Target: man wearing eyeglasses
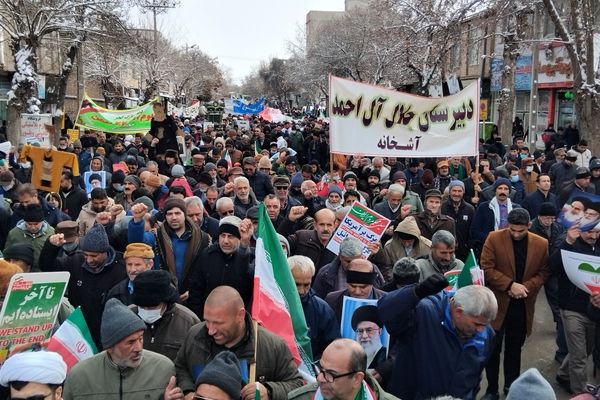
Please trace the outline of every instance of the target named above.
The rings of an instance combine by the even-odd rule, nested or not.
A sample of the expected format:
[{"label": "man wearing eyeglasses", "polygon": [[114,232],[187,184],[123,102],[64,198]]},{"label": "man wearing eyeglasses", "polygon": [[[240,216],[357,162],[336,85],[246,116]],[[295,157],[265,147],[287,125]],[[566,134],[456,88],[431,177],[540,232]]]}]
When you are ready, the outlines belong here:
[{"label": "man wearing eyeglasses", "polygon": [[65,379],[67,371],[67,366],[60,355],[54,352],[42,351],[36,352],[24,352],[16,354],[7,359],[0,370],[0,385],[10,388],[10,398],[16,400],[62,400],[62,386]]},{"label": "man wearing eyeglasses", "polygon": [[367,356],[363,348],[356,342],[350,339],[337,339],[326,348],[320,360],[312,364],[317,377],[317,382],[306,385],[293,391],[288,394],[288,400],[295,400],[329,399],[345,400],[363,399],[370,400],[393,400],[397,398],[383,390],[379,384],[366,372],[367,364]]}]

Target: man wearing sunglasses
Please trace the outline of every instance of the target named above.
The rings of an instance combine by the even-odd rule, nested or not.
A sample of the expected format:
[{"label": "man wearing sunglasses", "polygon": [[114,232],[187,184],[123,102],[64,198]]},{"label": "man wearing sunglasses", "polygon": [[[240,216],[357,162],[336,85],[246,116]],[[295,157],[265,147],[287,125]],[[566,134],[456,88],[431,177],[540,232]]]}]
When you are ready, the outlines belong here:
[{"label": "man wearing sunglasses", "polygon": [[350,339],[337,339],[328,346],[324,351],[321,359],[313,364],[317,382],[306,385],[293,391],[288,394],[288,400],[308,400],[320,398],[326,399],[351,400],[358,398],[370,400],[395,400],[394,396],[385,392],[381,387],[366,371],[367,356],[361,345]]},{"label": "man wearing sunglasses", "polygon": [[8,358],[0,370],[0,386],[9,387],[10,393],[10,398],[16,400],[62,400],[62,385],[66,377],[67,370],[67,366],[60,355],[53,352],[39,351],[37,352],[25,352],[16,354]]}]

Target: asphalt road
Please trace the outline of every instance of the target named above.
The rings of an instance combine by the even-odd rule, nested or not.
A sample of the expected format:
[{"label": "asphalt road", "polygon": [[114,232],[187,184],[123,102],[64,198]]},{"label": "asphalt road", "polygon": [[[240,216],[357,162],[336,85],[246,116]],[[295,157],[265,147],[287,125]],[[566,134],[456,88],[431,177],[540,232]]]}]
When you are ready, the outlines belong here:
[{"label": "asphalt road", "polygon": [[[554,359],[554,355],[556,350],[555,339],[555,326],[550,309],[547,303],[543,289],[541,290],[536,303],[535,317],[532,335],[527,339],[523,348],[521,373],[532,367],[537,368],[553,387],[557,396],[557,400],[565,400],[571,397],[555,381],[556,372],[559,366]],[[595,379],[593,376],[593,370],[591,356],[588,361],[589,369],[589,377],[588,382],[596,385],[600,383],[600,368]],[[484,394],[487,384],[484,372],[481,387],[480,397]],[[503,375],[501,371],[499,387],[503,388]],[[500,369],[502,372],[502,359]]]}]

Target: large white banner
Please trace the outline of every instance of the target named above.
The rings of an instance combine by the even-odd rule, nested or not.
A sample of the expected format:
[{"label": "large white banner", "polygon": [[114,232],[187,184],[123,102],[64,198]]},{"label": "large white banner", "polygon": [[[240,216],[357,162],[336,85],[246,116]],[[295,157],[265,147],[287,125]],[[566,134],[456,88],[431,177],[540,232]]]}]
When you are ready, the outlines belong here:
[{"label": "large white banner", "polygon": [[479,122],[479,82],[475,82],[455,95],[439,98],[422,97],[336,77],[330,76],[329,94],[330,104],[330,152],[351,155],[358,154],[372,156],[410,157],[430,157],[470,156],[478,154]]}]

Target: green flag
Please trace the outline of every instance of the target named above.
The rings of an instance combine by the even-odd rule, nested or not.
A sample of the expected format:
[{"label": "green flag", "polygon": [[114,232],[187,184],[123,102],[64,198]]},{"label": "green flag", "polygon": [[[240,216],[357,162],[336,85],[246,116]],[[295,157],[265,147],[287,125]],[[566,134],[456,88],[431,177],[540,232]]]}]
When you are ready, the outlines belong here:
[{"label": "green flag", "polygon": [[457,280],[457,289],[463,287],[473,285],[471,270],[474,268],[478,267],[473,250],[471,248],[469,255]]}]

